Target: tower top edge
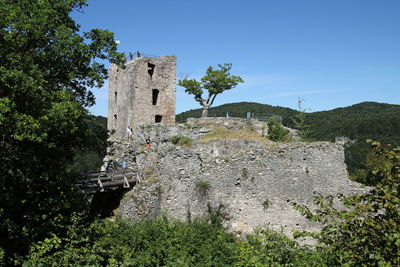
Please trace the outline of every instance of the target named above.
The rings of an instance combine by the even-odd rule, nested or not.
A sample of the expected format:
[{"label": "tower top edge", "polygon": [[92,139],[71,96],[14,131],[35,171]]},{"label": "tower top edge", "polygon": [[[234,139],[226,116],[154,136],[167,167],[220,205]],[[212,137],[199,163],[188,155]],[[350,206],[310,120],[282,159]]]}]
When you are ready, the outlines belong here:
[{"label": "tower top edge", "polygon": [[[135,58],[124,63],[125,65],[126,66],[140,62],[149,62],[166,61],[172,61],[176,62],[177,61],[177,57],[174,55],[163,55],[158,58],[154,57],[143,56]],[[113,62],[110,66],[110,68],[118,68],[118,66],[114,63]]]}]

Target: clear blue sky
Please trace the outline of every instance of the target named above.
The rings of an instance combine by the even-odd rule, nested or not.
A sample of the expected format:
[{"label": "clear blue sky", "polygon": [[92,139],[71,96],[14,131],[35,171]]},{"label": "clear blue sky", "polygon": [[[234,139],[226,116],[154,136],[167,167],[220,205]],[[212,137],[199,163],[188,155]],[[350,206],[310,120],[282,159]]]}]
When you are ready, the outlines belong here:
[{"label": "clear blue sky", "polygon": [[[116,40],[120,40],[119,50],[125,52],[140,50],[144,53],[155,55],[174,55],[178,57],[177,76],[188,74],[195,79],[203,76],[207,67],[225,63],[233,63],[231,73],[241,76],[245,83],[216,97],[214,106],[226,103],[246,101],[288,107],[296,109],[298,96],[307,99],[303,106],[313,111],[329,110],[339,107],[343,107],[365,101],[374,101],[400,105],[400,0],[314,0],[259,0],[255,1],[231,0],[203,0],[195,1],[181,0],[173,1],[163,0],[143,1],[113,0],[89,0],[89,6],[84,9],[82,13],[74,13],[73,18],[82,26],[82,30],[97,28],[109,29],[115,33]],[[177,86],[177,113],[201,107],[192,97],[185,94],[182,87]],[[93,114],[107,116],[107,100],[108,82],[103,89],[94,89],[98,104],[90,109]]]}]

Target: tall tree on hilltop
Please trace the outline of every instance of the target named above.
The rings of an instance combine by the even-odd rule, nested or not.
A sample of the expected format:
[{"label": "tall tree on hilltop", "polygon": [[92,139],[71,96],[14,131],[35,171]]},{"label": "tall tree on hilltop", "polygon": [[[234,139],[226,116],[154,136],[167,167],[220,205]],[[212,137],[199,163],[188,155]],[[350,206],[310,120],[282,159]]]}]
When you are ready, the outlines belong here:
[{"label": "tall tree on hilltop", "polygon": [[106,60],[122,65],[124,55],[116,52],[117,48],[112,31],[97,29],[82,33],[78,31],[80,27],[70,16],[71,11],[79,11],[87,4],[85,0],[2,0],[0,5],[0,161],[2,165],[0,169],[0,261],[3,254],[7,264],[19,264],[17,256],[26,253],[31,243],[42,239],[52,233],[58,234],[71,213],[75,209],[73,184],[75,178],[66,171],[65,167],[78,149],[82,149],[95,145],[92,133],[86,122],[88,115],[85,108],[94,104],[94,96],[90,88],[102,86],[107,74],[104,64],[97,59]]},{"label": "tall tree on hilltop", "polygon": [[[189,94],[193,94],[196,101],[200,103],[203,107],[202,117],[208,117],[208,109],[214,102],[216,96],[224,91],[229,90],[235,87],[240,83],[244,83],[241,77],[232,75],[229,72],[232,66],[232,64],[225,63],[224,65],[218,64],[219,68],[214,70],[211,66],[207,68],[206,75],[201,79],[201,83],[195,79],[190,79],[185,78],[178,81],[178,85],[179,85],[185,88],[185,92]],[[208,92],[208,96],[204,99],[202,98],[203,90],[205,88]]]},{"label": "tall tree on hilltop", "polygon": [[305,120],[306,116],[306,111],[310,109],[307,109],[303,108],[302,103],[306,100],[299,97],[298,98],[298,111],[299,111],[293,119],[294,126],[298,131],[299,136],[300,136],[303,141],[307,140],[308,136],[310,133],[310,126],[306,124]]}]

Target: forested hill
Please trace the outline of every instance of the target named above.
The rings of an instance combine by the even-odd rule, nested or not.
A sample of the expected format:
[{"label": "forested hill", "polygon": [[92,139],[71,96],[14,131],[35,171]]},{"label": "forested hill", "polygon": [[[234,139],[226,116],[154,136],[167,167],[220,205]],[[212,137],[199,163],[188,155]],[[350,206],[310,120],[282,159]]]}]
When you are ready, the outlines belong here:
[{"label": "forested hill", "polygon": [[316,139],[333,140],[337,136],[347,136],[352,139],[361,141],[370,138],[386,143],[391,143],[394,145],[400,145],[400,105],[395,105],[372,102],[365,102],[342,108],[333,109],[335,110],[310,113],[306,120],[307,124],[311,125],[312,129],[310,136]]},{"label": "forested hill", "polygon": [[372,139],[385,144],[391,144],[394,146],[400,146],[400,105],[395,105],[372,102],[363,102],[349,107],[334,109],[334,110],[310,113],[306,118],[306,124],[310,125],[310,132],[309,137],[316,140],[324,140],[333,141],[336,136],[346,136],[356,141],[357,143],[346,148],[346,162],[350,174],[354,174],[357,169],[363,168],[362,164],[366,159],[370,146],[364,141],[367,139]]},{"label": "forested hill", "polygon": [[[285,126],[292,127],[294,122],[291,120],[298,112],[298,111],[288,108],[263,104],[248,102],[240,102],[238,103],[234,103],[226,104],[210,108],[208,112],[209,117],[222,117],[226,116],[226,112],[229,112],[231,117],[237,117],[246,118],[247,112],[267,114],[271,114],[282,115],[283,119],[283,123]],[[176,115],[176,122],[186,122],[187,118],[196,118],[201,117],[202,112],[202,108],[191,110]]]},{"label": "forested hill", "polygon": [[[399,140],[400,136],[399,132],[400,128],[400,105],[395,105],[372,102],[364,102],[343,108],[339,108],[327,111],[306,113],[306,124],[311,127],[309,137],[318,140],[323,140],[332,141],[338,136],[346,136],[359,141],[370,138],[386,143],[391,143],[394,145],[400,144]],[[282,115],[283,119],[283,125],[294,128],[293,118],[298,114],[298,111],[293,109],[256,103],[242,102],[236,103],[226,104],[209,109],[209,116],[224,117],[228,111],[232,117],[246,117],[247,112]],[[176,122],[185,122],[188,117],[200,117],[202,109],[200,109],[190,110],[176,115]]]},{"label": "forested hill", "polygon": [[[364,102],[343,108],[339,108],[327,111],[306,113],[305,120],[305,124],[309,126],[308,139],[315,140],[334,141],[337,136],[346,136],[358,143],[346,148],[346,161],[350,173],[354,173],[355,170],[362,167],[361,163],[365,161],[369,148],[365,141],[367,139],[371,139],[395,146],[400,145],[400,105],[395,105],[372,102]],[[293,119],[300,112],[293,109],[256,103],[241,102],[239,103],[226,104],[209,109],[209,116],[226,116],[226,112],[230,112],[231,117],[246,117],[246,113],[249,112],[282,115],[283,119],[283,125],[288,127],[295,128]],[[202,109],[197,109],[181,113],[176,116],[177,122],[185,122],[188,117],[200,117]]]}]

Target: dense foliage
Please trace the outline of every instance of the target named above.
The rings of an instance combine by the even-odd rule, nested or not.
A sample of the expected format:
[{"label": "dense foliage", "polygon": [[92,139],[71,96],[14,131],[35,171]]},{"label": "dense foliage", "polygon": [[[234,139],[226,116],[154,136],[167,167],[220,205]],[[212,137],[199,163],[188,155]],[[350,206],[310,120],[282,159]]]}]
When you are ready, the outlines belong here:
[{"label": "dense foliage", "polygon": [[222,217],[217,215],[215,209],[213,214],[206,219],[181,222],[169,219],[165,216],[132,224],[128,221],[118,219],[114,222],[104,220],[85,225],[79,222],[68,228],[68,234],[66,238],[61,238],[54,236],[34,245],[26,262],[25,266],[88,266],[180,266],[261,266],[272,265],[277,266],[286,264],[288,266],[326,266],[329,258],[326,254],[320,252],[316,253],[309,248],[300,246],[283,235],[265,230],[248,236],[248,241],[237,239],[232,233],[228,233],[222,225]]},{"label": "dense foliage", "polygon": [[[230,70],[233,64],[227,63],[223,64],[225,65],[218,64],[219,69],[214,69],[210,66],[206,71],[206,75],[202,77],[200,82],[195,79],[189,79],[185,78],[178,81],[178,85],[184,87],[186,93],[194,95],[194,99],[203,106],[202,117],[208,117],[208,108],[213,104],[215,99],[217,95],[222,93],[235,87],[240,83],[244,83],[240,76],[231,75]],[[208,94],[207,98],[203,99],[203,90],[207,90]]]},{"label": "dense foliage", "polygon": [[340,265],[361,266],[398,266],[400,262],[400,146],[392,150],[390,146],[383,146],[378,142],[368,141],[372,144],[373,150],[369,158],[367,171],[369,176],[375,176],[378,184],[366,193],[349,197],[339,196],[343,207],[339,209],[332,196],[324,197],[318,194],[315,199],[320,208],[313,213],[306,207],[297,206],[309,219],[324,223],[322,231],[318,233],[302,233],[302,235],[311,235],[319,240],[319,248],[329,252]]},{"label": "dense foliage", "polygon": [[61,232],[69,220],[69,214],[81,206],[72,186],[76,177],[66,170],[66,166],[78,150],[99,147],[97,135],[87,126],[89,118],[87,112],[84,108],[94,103],[94,96],[90,91],[90,87],[101,87],[108,73],[105,67],[98,59],[121,63],[124,55],[116,52],[116,45],[111,32],[97,29],[84,33],[79,33],[79,27],[69,16],[72,11],[78,11],[87,4],[85,0],[71,0],[67,1],[53,0],[2,0],[0,4],[0,158],[2,165],[0,173],[0,246],[8,264],[18,264],[19,255],[25,254],[31,243],[43,239],[51,233]]},{"label": "dense foliage", "polygon": [[100,171],[100,168],[103,163],[103,159],[106,153],[107,147],[107,140],[108,136],[107,129],[107,118],[100,116],[95,116],[91,115],[87,121],[88,127],[93,133],[96,140],[96,146],[90,147],[90,148],[77,151],[74,157],[72,162],[67,166],[67,170],[74,174],[78,175],[83,173],[90,172]]}]

